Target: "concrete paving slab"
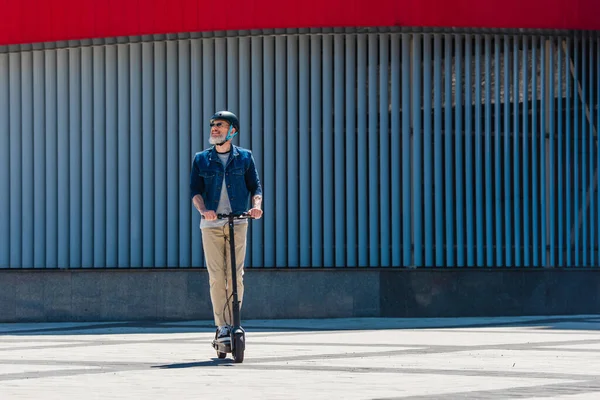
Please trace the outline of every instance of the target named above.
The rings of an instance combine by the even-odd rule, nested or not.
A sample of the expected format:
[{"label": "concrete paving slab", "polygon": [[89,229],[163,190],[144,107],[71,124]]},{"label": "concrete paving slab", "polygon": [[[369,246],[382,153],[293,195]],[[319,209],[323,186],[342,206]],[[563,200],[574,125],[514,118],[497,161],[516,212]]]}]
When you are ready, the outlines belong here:
[{"label": "concrete paving slab", "polygon": [[214,399],[424,399],[600,399],[600,315],[571,316],[499,318],[379,319],[261,320],[244,321],[248,340],[244,364],[233,364],[230,359],[218,360],[210,344],[215,332],[210,321],[161,322],[0,324],[0,399]]}]

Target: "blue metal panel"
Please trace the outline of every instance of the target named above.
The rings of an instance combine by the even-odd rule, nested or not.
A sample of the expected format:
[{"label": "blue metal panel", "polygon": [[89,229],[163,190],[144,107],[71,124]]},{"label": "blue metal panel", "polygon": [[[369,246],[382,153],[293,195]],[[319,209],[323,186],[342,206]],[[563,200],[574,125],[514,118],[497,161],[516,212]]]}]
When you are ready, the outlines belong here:
[{"label": "blue metal panel", "polygon": [[167,164],[167,84],[166,67],[167,54],[166,43],[160,42],[155,44],[154,53],[154,88],[155,92],[154,105],[154,162],[155,166],[154,171],[154,218],[154,266],[159,267],[166,267],[168,258],[167,253],[167,234],[168,236],[167,215],[168,211],[167,206],[167,172],[166,168]]},{"label": "blue metal panel", "polygon": [[[288,246],[287,185],[287,167],[286,163],[287,155],[287,118],[287,93],[286,46],[286,37],[278,36],[275,40],[275,68],[274,72],[275,80],[275,129],[272,139],[265,144],[269,147],[273,146],[269,142],[274,142],[274,152],[267,150],[265,154],[269,154],[273,159],[275,176],[274,185],[274,190],[271,194],[275,201],[274,213],[267,220],[272,223],[272,228],[278,232],[274,237],[275,255],[275,263],[271,266],[283,266],[288,265]],[[329,198],[325,197],[326,201],[331,201],[334,189],[330,189]],[[333,232],[332,227],[328,226],[325,232]],[[323,211],[329,214],[329,218],[333,217],[333,212]],[[326,249],[330,250],[331,246],[326,244]],[[324,80],[324,82],[331,82],[331,80]],[[330,122],[324,126],[331,126]],[[333,236],[329,234],[325,238]],[[286,134],[279,134],[286,131]],[[324,137],[331,137],[330,134]],[[324,175],[328,174],[323,170]]]},{"label": "blue metal panel", "polygon": [[[288,266],[296,267],[300,265],[299,243],[299,223],[300,215],[296,212],[290,212],[290,210],[298,210],[300,206],[299,199],[299,188],[300,184],[299,177],[299,106],[298,102],[299,96],[299,91],[301,87],[298,83],[298,72],[299,68],[298,63],[298,37],[291,36],[287,38],[287,117],[287,124],[286,130],[287,144],[287,178],[286,176],[287,196],[286,213],[288,226],[287,249],[288,258],[287,263]],[[340,178],[342,182],[342,190],[335,189],[336,194],[343,193],[343,181],[344,177],[336,166],[336,173],[341,175]],[[343,231],[339,232],[336,227],[336,238],[339,234],[344,235]],[[339,241],[342,248],[345,241],[345,237]],[[343,111],[338,114],[343,118]],[[338,219],[343,221],[343,217]]]},{"label": "blue metal panel", "polygon": [[454,208],[453,201],[454,197],[453,162],[453,157],[452,152],[453,148],[452,103],[452,42],[452,36],[448,34],[444,35],[445,47],[444,59],[445,69],[445,127],[444,132],[445,156],[445,194],[446,208],[445,212],[446,224],[446,266],[455,266],[454,249],[455,244],[454,223]]},{"label": "blue metal panel", "polygon": [[[9,217],[0,220],[0,267],[100,267],[202,267],[203,259],[199,214],[191,206],[187,187],[191,156],[208,146],[207,118],[217,109],[228,108],[239,114],[243,133],[233,141],[252,150],[263,182],[265,218],[250,225],[247,267],[321,267],[585,265],[597,264],[598,216],[597,172],[598,158],[595,101],[599,91],[597,35],[577,33],[563,36],[400,32],[338,33],[316,30],[308,34],[265,35],[207,34],[194,38],[19,51],[0,54],[0,189],[9,195],[0,198],[0,211]],[[37,153],[40,170],[26,160]]]},{"label": "blue metal panel", "polygon": [[9,143],[10,153],[9,157],[10,161],[10,187],[9,191],[10,197],[9,203],[10,213],[10,267],[22,267],[22,227],[21,223],[22,207],[22,194],[21,187],[22,183],[21,154],[21,142],[22,138],[21,125],[21,53],[11,53],[9,56],[9,77],[10,81],[9,90],[9,128],[10,136]]},{"label": "blue metal panel", "polygon": [[586,88],[587,80],[586,65],[585,61],[588,57],[587,52],[587,39],[584,35],[581,42],[581,62],[580,66],[582,71],[580,91],[576,97],[576,101],[581,103],[581,165],[581,188],[582,186],[581,208],[582,248],[582,265],[587,266],[589,262],[588,257],[588,230],[587,225],[588,217],[587,197],[588,193],[587,176],[587,159],[586,148],[588,137],[588,133],[586,117]]},{"label": "blue metal panel", "polygon": [[322,113],[322,169],[323,185],[322,189],[323,215],[323,266],[328,267],[334,266],[334,245],[333,200],[334,190],[333,171],[335,161],[333,151],[333,136],[329,132],[335,133],[335,129],[333,117],[333,66],[333,40],[331,35],[323,35],[322,40],[322,97],[321,101]]},{"label": "blue metal panel", "polygon": [[[432,146],[433,142],[432,131],[432,71],[431,67],[432,55],[432,43],[430,33],[423,35],[423,148],[424,146],[423,155],[424,160],[423,165],[424,204],[425,250],[425,266],[435,266],[434,253],[433,201],[434,195],[433,172],[433,161]],[[461,82],[457,78],[457,86]],[[460,58],[457,54],[457,63]]]},{"label": "blue metal panel", "polygon": [[580,61],[579,54],[580,42],[576,37],[574,40],[574,59],[573,86],[574,114],[573,123],[574,147],[573,156],[574,174],[573,178],[574,182],[574,191],[573,206],[575,211],[573,223],[574,241],[574,266],[580,266],[580,258],[581,250],[579,245],[581,212],[581,205],[579,199],[579,161],[581,153],[580,143],[579,114],[578,84],[579,80]]},{"label": "blue metal panel", "polygon": [[555,216],[555,195],[556,191],[555,184],[556,179],[554,175],[554,166],[556,165],[555,154],[555,117],[555,94],[554,90],[555,76],[555,72],[554,65],[555,61],[554,54],[554,42],[550,39],[548,49],[549,52],[548,57],[549,62],[548,77],[549,103],[548,107],[549,117],[548,119],[549,123],[548,131],[549,135],[548,168],[547,175],[548,173],[549,211],[549,215],[548,219],[549,225],[549,238],[550,246],[549,255],[550,257],[549,262],[551,266],[556,265],[555,251],[556,247]]},{"label": "blue metal panel", "polygon": [[476,182],[475,186],[476,200],[476,210],[477,266],[485,266],[484,227],[484,215],[483,211],[484,201],[483,193],[484,187],[483,174],[484,176],[483,140],[481,110],[481,79],[482,75],[481,66],[481,38],[478,34],[475,38],[475,109],[475,172]]},{"label": "blue metal panel", "polygon": [[[357,138],[357,152],[356,156],[357,166],[357,176],[356,189],[358,201],[358,210],[367,210],[368,204],[368,199],[367,184],[368,180],[367,165],[367,120],[365,110],[367,110],[367,40],[366,35],[359,35],[357,39],[357,110],[364,110],[358,113],[357,118],[358,127]],[[368,237],[368,218],[358,218],[358,266],[363,267],[369,266]],[[315,115],[311,113],[311,119],[315,120]],[[403,82],[403,91],[404,89],[404,80]]]},{"label": "blue metal panel", "polygon": [[[335,267],[343,267],[347,264],[346,228],[345,223],[346,219],[345,200],[346,195],[345,184],[346,173],[345,168],[345,160],[346,156],[343,147],[337,147],[333,140],[330,144],[332,148],[334,165],[333,189],[334,195],[331,199],[335,199],[333,208],[332,218],[334,218],[335,250]],[[339,138],[343,138],[346,132],[345,119],[345,95],[344,91],[345,87],[345,80],[344,71],[345,67],[344,38],[340,34],[334,37],[334,77],[333,84],[334,96],[333,117],[334,137]],[[294,153],[296,153],[297,145],[294,145]],[[297,55],[296,48],[291,49]],[[297,194],[293,193],[294,198],[297,199]],[[294,238],[294,243],[297,243],[297,238]]]},{"label": "blue metal panel", "polygon": [[[557,48],[557,55],[558,59],[557,66],[557,114],[558,118],[557,125],[557,163],[558,179],[557,190],[558,216],[557,220],[558,228],[558,240],[557,244],[558,258],[558,266],[565,266],[564,252],[565,248],[564,244],[565,237],[564,232],[565,218],[564,218],[566,210],[564,206],[564,201],[565,197],[564,190],[564,172],[565,168],[564,159],[564,140],[563,117],[563,56],[562,43],[559,41]],[[526,83],[527,81],[524,77]]]},{"label": "blue metal panel", "polygon": [[491,118],[491,36],[486,34],[485,39],[485,128],[485,175],[486,223],[486,248],[487,252],[486,257],[487,265],[492,266],[497,265],[494,256],[493,231],[493,211],[492,170],[492,141]]},{"label": "blue metal panel", "polygon": [[547,125],[546,116],[547,111],[546,84],[547,74],[546,69],[547,65],[546,58],[546,41],[542,38],[540,48],[540,54],[541,58],[540,65],[541,69],[540,78],[541,83],[540,108],[540,130],[539,137],[540,179],[540,217],[541,223],[540,238],[541,246],[540,250],[541,254],[541,266],[547,266],[547,253],[546,249],[547,239],[547,231],[546,227],[548,218],[546,206],[547,198],[546,188],[547,182],[546,149]]},{"label": "blue metal panel", "polygon": [[412,103],[413,119],[412,123],[413,127],[413,160],[412,164],[413,180],[413,218],[414,264],[418,266],[423,265],[423,217],[422,188],[423,180],[422,175],[423,153],[423,134],[421,126],[421,84],[421,37],[417,34],[412,37],[412,84]]},{"label": "blue metal panel", "polygon": [[[299,83],[299,153],[307,157],[310,153],[310,130],[311,126],[310,111],[310,87],[308,83],[310,79],[310,42],[308,36],[301,36],[299,39]],[[311,219],[304,215],[299,217],[300,223],[300,237],[299,241],[300,259],[300,267],[311,267]],[[311,164],[303,158],[298,160],[299,164],[299,207],[308,207],[311,200],[310,182]],[[353,234],[356,239],[356,231],[348,232],[348,246],[355,246],[356,240],[351,240]],[[349,259],[349,266],[356,266],[356,258]],[[349,140],[347,149],[351,148],[351,143]],[[355,220],[348,223],[356,224]],[[348,173],[346,179],[350,179]],[[354,218],[356,213],[350,216]],[[353,139],[355,132],[352,132]],[[349,207],[348,212],[352,209]]]},{"label": "blue metal panel", "polygon": [[[411,140],[410,111],[411,107],[410,98],[410,87],[411,83],[410,70],[410,36],[403,33],[401,42],[402,46],[402,81],[401,85],[402,95],[402,139],[401,154],[403,154],[402,161],[402,188],[403,198],[402,202],[403,214],[403,265],[408,266],[413,265],[412,253],[411,210],[411,179],[410,175],[411,161]],[[361,108],[359,103],[359,110]]]},{"label": "blue metal panel", "polygon": [[[502,136],[501,131],[501,82],[496,78],[494,94],[494,111],[495,115],[494,120],[495,152],[494,150],[495,166],[495,221],[496,234],[495,238],[496,256],[496,266],[504,266],[503,246],[504,242],[502,205],[504,200],[504,191],[502,185],[503,166],[502,161]],[[494,76],[497,77],[501,76],[501,64],[500,59],[502,38],[497,34],[494,38]],[[524,172],[526,167],[524,163]],[[524,104],[528,104],[525,100]]]},{"label": "blue metal panel", "polygon": [[[597,196],[596,187],[594,187],[594,156],[599,157],[594,152],[594,143],[598,140],[597,129],[594,125],[593,113],[594,97],[594,45],[593,40],[588,39],[588,50],[589,84],[587,85],[589,89],[589,94],[588,105],[585,117],[589,124],[588,159],[588,170],[589,174],[588,183],[588,190],[589,194],[588,201],[589,208],[590,240],[589,250],[590,254],[590,266],[596,265],[596,253],[595,248],[596,244],[595,235],[596,228],[594,213],[595,209],[594,200],[595,196]],[[549,114],[554,115],[552,108]],[[555,235],[553,228],[552,235]]]},{"label": "blue metal panel", "polygon": [[[434,89],[434,161],[435,189],[436,193],[435,200],[436,261],[436,265],[443,266],[445,262],[444,229],[444,206],[443,197],[441,194],[444,179],[442,161],[442,46],[441,35],[435,35],[434,40],[434,81],[433,85]],[[467,60],[466,67],[469,68]],[[471,108],[467,107],[467,112]],[[467,168],[467,173],[469,172],[469,168]],[[469,74],[466,73],[468,79]],[[470,95],[469,91],[466,95]]]},{"label": "blue metal panel", "polygon": [[[473,116],[472,109],[473,102],[471,90],[465,90],[465,104],[466,108],[465,117],[465,169],[466,175],[465,179],[466,193],[466,224],[467,246],[467,266],[474,266],[476,262],[475,255],[475,222],[473,172],[474,167],[473,160],[473,153],[472,120]],[[471,88],[473,83],[472,70],[472,49],[473,35],[466,35],[465,56],[465,88]]]},{"label": "blue metal panel", "polygon": [[571,40],[569,37],[566,41],[565,72],[565,82],[567,98],[566,99],[566,138],[565,142],[566,150],[566,166],[568,169],[566,174],[566,260],[567,266],[572,265],[572,243],[573,235],[571,227],[572,225],[572,220],[571,218],[573,209],[572,194],[573,181],[570,170],[571,170],[572,155],[573,144],[571,139],[572,135],[571,126],[571,102],[570,98],[571,94],[571,61],[570,57],[571,51]]},{"label": "blue metal panel", "polygon": [[7,268],[12,265],[11,258],[11,239],[10,196],[11,176],[10,167],[11,163],[10,156],[10,103],[10,79],[9,54],[0,54],[0,193],[4,193],[5,195],[0,196],[0,212],[4,217],[0,219],[0,268]]},{"label": "blue metal panel", "polygon": [[[350,35],[345,38],[346,48],[345,72],[346,84],[345,92],[346,98],[346,106],[345,113],[346,117],[345,142],[346,154],[345,163],[346,185],[346,237],[347,259],[346,264],[349,268],[358,266],[357,237],[358,239],[357,226],[358,213],[357,204],[357,196],[353,195],[356,183],[357,172],[355,158],[357,149],[356,108],[356,39],[356,35]],[[392,187],[392,204],[398,206],[392,208],[392,226],[394,230],[392,234],[392,265],[401,265],[400,256],[400,199],[399,189],[400,181],[400,166],[398,157],[393,157],[391,163]],[[400,149],[399,141],[400,137],[398,116],[399,105],[399,90],[392,90],[392,110],[394,110],[392,117],[392,152],[396,151],[398,155]],[[394,35],[392,39],[392,88],[399,88],[399,45],[398,36]],[[308,92],[303,95],[301,91],[301,98],[308,99]],[[309,51],[301,52],[301,60]],[[303,131],[302,137],[308,137],[308,132]],[[307,85],[300,84],[301,88],[308,89]],[[307,78],[301,77],[301,82],[306,82]],[[307,125],[306,123],[301,121],[301,124]],[[301,183],[303,178],[301,174]]]},{"label": "blue metal panel", "polygon": [[538,117],[538,100],[537,87],[538,41],[533,37],[531,54],[532,62],[532,88],[536,88],[532,93],[532,125],[531,146],[532,158],[531,162],[532,178],[532,245],[533,255],[532,253],[533,266],[539,266],[539,240],[538,238],[539,224],[538,210],[539,206],[539,186],[538,173],[539,169],[538,158],[538,139],[539,133],[538,128],[539,124]]},{"label": "blue metal panel", "polygon": [[519,174],[520,176],[520,165],[519,144],[520,140],[519,101],[519,95],[520,91],[519,78],[519,59],[518,55],[519,49],[519,42],[518,37],[513,37],[513,69],[512,73],[513,81],[513,151],[512,157],[513,159],[513,190],[514,212],[513,216],[514,220],[514,255],[515,259],[514,266],[521,266],[521,224],[520,185]]},{"label": "blue metal panel", "polygon": [[[380,261],[379,245],[380,245],[380,218],[379,171],[379,166],[378,162],[379,155],[378,140],[368,140],[368,196],[369,228],[368,232],[369,242],[369,266],[375,267],[379,265]],[[368,134],[369,138],[373,137],[379,134],[378,113],[378,81],[377,76],[379,68],[377,34],[368,34]]]},{"label": "blue metal panel", "polygon": [[[379,143],[379,202],[380,224],[379,235],[380,261],[374,266],[390,267],[390,199],[389,174],[390,155],[389,151],[390,147],[389,118],[388,108],[389,100],[389,34],[381,34],[379,37],[379,62],[380,66],[379,71],[379,134],[380,138]],[[342,137],[341,133],[336,137]],[[343,119],[341,115],[339,119]]]},{"label": "blue metal panel", "polygon": [[[523,117],[522,151],[522,174],[523,184],[522,183],[523,192],[523,265],[527,267],[531,266],[530,241],[530,214],[529,210],[530,200],[530,190],[529,177],[530,173],[529,162],[529,148],[528,144],[529,138],[529,100],[527,93],[523,100]],[[529,55],[528,54],[528,40],[526,37],[522,42],[522,50],[523,54],[522,61],[522,70],[523,82],[528,82]]]},{"label": "blue metal panel", "polygon": [[[463,119],[462,99],[463,87],[462,73],[463,45],[464,37],[460,34],[455,41],[455,88],[455,126],[455,164],[456,176],[455,180],[456,194],[456,237],[457,249],[456,254],[457,260],[457,266],[464,266],[465,264],[464,213],[464,167],[463,169],[464,155],[463,148],[464,144]],[[425,90],[425,94],[431,91]],[[470,103],[466,106],[470,109]]]}]

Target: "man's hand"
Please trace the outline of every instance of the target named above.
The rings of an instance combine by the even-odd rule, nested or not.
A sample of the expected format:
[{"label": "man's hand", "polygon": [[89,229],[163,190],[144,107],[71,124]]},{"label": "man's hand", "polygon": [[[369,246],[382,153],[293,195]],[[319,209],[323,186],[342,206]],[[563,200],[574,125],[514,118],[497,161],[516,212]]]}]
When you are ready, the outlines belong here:
[{"label": "man's hand", "polygon": [[257,208],[253,208],[248,211],[248,212],[252,218],[256,219],[260,219],[263,213],[261,209]]},{"label": "man's hand", "polygon": [[211,210],[207,210],[203,212],[201,212],[201,214],[205,220],[210,221],[216,220],[217,219],[217,215],[215,211]]}]

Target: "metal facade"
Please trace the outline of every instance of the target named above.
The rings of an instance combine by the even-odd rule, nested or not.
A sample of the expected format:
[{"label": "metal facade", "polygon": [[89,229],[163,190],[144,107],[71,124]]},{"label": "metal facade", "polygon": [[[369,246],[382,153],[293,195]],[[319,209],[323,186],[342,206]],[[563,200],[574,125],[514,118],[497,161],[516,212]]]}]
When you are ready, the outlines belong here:
[{"label": "metal facade", "polygon": [[199,217],[190,203],[188,181],[193,154],[208,146],[208,117],[221,108],[236,111],[243,125],[235,143],[253,150],[264,188],[264,219],[251,223],[247,262],[248,267],[545,266],[590,266],[599,264],[598,130],[600,79],[600,43],[595,34],[476,33],[470,32],[439,33],[382,31],[263,34],[108,41],[51,48],[38,47],[2,48],[0,61],[0,268],[106,268],[203,267]]}]

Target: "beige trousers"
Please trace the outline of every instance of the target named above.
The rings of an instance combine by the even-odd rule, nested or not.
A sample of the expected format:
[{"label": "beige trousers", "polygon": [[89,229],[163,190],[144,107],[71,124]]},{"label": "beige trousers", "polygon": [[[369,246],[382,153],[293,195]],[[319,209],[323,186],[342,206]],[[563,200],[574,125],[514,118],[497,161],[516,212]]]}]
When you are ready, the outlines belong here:
[{"label": "beige trousers", "polygon": [[[231,267],[229,233],[229,225],[216,228],[202,228],[202,235],[203,246],[207,268],[209,275],[210,293],[213,309],[214,319],[216,326],[233,325],[233,301],[231,283]],[[244,273],[244,264],[246,252],[246,236],[248,224],[244,223],[234,225],[235,252],[237,277],[237,288],[238,300],[241,308],[244,291],[243,277]]]}]

